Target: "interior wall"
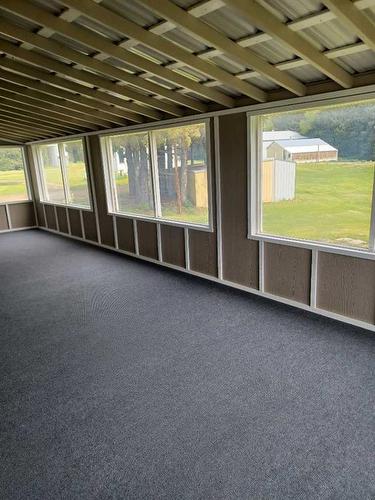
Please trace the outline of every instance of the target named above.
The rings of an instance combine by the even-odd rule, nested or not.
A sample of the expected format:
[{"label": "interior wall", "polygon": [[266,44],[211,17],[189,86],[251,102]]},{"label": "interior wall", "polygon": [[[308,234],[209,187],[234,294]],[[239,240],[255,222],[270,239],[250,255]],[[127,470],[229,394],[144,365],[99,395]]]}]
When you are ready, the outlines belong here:
[{"label": "interior wall", "polygon": [[23,202],[0,203],[0,232],[19,230],[35,227],[37,226],[34,205],[33,201],[21,201]]},{"label": "interior wall", "polygon": [[[213,196],[213,232],[160,222],[149,222],[125,216],[116,216],[108,214],[99,136],[91,135],[86,137],[93,205],[93,210],[59,207],[40,202],[30,147],[27,147],[35,199],[35,210],[38,226],[144,258],[252,291],[302,307],[345,318],[362,322],[372,328],[375,324],[375,260],[352,257],[322,251],[314,252],[300,247],[273,243],[261,243],[247,238],[248,190],[247,167],[247,121],[245,111],[221,116],[211,125],[212,167],[211,185]],[[0,228],[4,218],[0,208]]]}]

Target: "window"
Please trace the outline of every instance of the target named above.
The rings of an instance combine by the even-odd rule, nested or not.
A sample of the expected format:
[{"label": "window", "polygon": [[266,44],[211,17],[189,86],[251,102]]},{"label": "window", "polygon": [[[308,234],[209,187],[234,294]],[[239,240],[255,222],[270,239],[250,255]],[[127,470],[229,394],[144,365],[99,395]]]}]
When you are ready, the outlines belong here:
[{"label": "window", "polygon": [[41,197],[42,201],[86,208],[91,208],[87,172],[83,143],[81,139],[55,143],[48,143],[36,146],[36,153],[38,169],[39,173]]},{"label": "window", "polygon": [[374,250],[374,207],[375,119],[375,99],[357,102],[332,104],[301,110],[266,114],[250,118],[252,174],[255,181],[252,193],[251,231],[253,235],[260,235],[368,250]]},{"label": "window", "polygon": [[22,148],[10,146],[0,147],[0,203],[23,201],[30,199],[27,185],[23,152]]},{"label": "window", "polygon": [[160,219],[196,225],[209,226],[210,216],[210,200],[207,137],[207,122],[156,129],[146,132],[125,133],[101,138],[109,199],[109,210],[114,213]]}]

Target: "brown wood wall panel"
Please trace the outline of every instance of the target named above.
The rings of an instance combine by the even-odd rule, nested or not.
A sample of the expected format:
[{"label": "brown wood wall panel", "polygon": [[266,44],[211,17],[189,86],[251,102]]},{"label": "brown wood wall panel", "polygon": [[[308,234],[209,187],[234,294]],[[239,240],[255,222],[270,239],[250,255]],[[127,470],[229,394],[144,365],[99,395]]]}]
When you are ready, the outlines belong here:
[{"label": "brown wood wall panel", "polygon": [[158,258],[157,233],[156,224],[151,222],[141,221],[137,221],[137,228],[139,251],[140,255],[151,258],[157,260]]},{"label": "brown wood wall panel", "polygon": [[0,231],[9,229],[7,215],[6,213],[6,209],[4,205],[0,205]]},{"label": "brown wood wall panel", "polygon": [[57,216],[59,227],[60,232],[62,232],[68,234],[69,232],[68,224],[68,220],[66,210],[66,208],[64,207],[57,206],[56,209]]},{"label": "brown wood wall panel", "polygon": [[86,211],[82,211],[83,221],[85,232],[85,239],[95,242],[98,242],[98,238],[96,222],[96,217],[94,212],[88,211],[84,210]]},{"label": "brown wood wall panel", "polygon": [[44,206],[46,215],[47,223],[47,227],[50,229],[57,230],[56,220],[54,206],[45,204]]},{"label": "brown wood wall panel", "polygon": [[317,307],[333,312],[337,313],[373,324],[375,323],[375,261],[323,252],[319,252],[318,261],[318,278],[317,285],[318,289],[317,298]]},{"label": "brown wood wall panel", "polygon": [[217,237],[216,233],[209,232],[189,229],[189,243],[190,265],[191,270],[205,274],[217,277],[218,273],[217,258]]},{"label": "brown wood wall panel", "polygon": [[162,261],[174,265],[181,267],[185,267],[185,246],[184,229],[180,227],[175,227],[168,225],[161,225]]},{"label": "brown wood wall panel", "polygon": [[92,167],[93,181],[95,189],[99,225],[101,237],[101,242],[105,245],[114,247],[115,245],[113,225],[113,217],[108,214],[106,194],[104,174],[100,145],[100,140],[98,136],[88,136],[88,146],[90,150],[90,154],[92,163]]},{"label": "brown wood wall panel", "polygon": [[231,114],[219,117],[220,176],[221,188],[223,273],[223,279],[255,288],[259,287],[258,263],[259,257],[258,242],[247,238],[247,122],[246,113]]},{"label": "brown wood wall panel", "polygon": [[76,209],[70,208],[68,210],[69,221],[71,230],[71,234],[76,237],[82,237],[82,229],[80,215],[80,211]]},{"label": "brown wood wall panel", "polygon": [[46,222],[44,214],[43,205],[39,202],[35,202],[35,204],[37,215],[37,222],[38,226],[45,227],[46,227]]},{"label": "brown wood wall panel", "polygon": [[135,247],[134,234],[133,223],[132,219],[123,218],[119,217],[116,217],[117,232],[118,240],[118,245],[119,249],[133,253],[135,253]]},{"label": "brown wood wall panel", "polygon": [[36,225],[35,217],[34,206],[32,202],[25,202],[27,203],[12,204],[8,206],[12,228],[16,228],[31,227]]},{"label": "brown wood wall panel", "polygon": [[311,262],[311,250],[278,244],[264,243],[264,283],[265,291],[272,294],[294,300],[306,304],[310,303]]}]

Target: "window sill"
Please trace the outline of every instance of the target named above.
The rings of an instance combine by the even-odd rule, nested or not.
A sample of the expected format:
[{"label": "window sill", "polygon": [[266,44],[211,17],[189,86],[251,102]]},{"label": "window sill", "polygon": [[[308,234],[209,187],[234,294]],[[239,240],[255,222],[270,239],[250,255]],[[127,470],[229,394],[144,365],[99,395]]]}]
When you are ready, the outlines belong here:
[{"label": "window sill", "polygon": [[67,204],[48,202],[50,201],[45,201],[41,200],[40,203],[42,203],[44,205],[54,206],[68,208],[76,209],[85,211],[90,212],[92,212],[93,211],[91,207],[84,206],[78,205]]},{"label": "window sill", "polygon": [[32,203],[32,200],[30,199],[23,199],[25,200],[9,201],[0,201],[0,205],[2,206],[9,205],[21,204],[26,203]]},{"label": "window sill", "polygon": [[212,225],[203,225],[185,222],[159,218],[155,217],[151,217],[134,214],[127,214],[115,212],[108,212],[108,215],[129,219],[133,219],[141,221],[157,223],[164,225],[168,225],[180,227],[190,229],[203,231],[213,233],[214,231]]},{"label": "window sill", "polygon": [[375,260],[375,253],[367,249],[357,249],[353,247],[340,247],[340,246],[301,240],[260,234],[249,234],[247,239],[261,241],[278,244],[309,249],[310,250],[316,250],[329,253],[334,253],[342,255],[349,256],[371,260]]}]

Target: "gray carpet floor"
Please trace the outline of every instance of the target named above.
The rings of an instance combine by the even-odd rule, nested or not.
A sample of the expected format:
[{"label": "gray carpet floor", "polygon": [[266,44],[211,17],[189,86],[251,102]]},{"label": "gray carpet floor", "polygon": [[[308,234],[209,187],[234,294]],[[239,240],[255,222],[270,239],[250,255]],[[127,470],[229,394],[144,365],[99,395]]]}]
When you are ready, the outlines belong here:
[{"label": "gray carpet floor", "polygon": [[254,296],[44,232],[35,230],[0,235],[0,328],[0,498],[5,499],[375,499],[374,395],[375,391],[375,334]]}]

